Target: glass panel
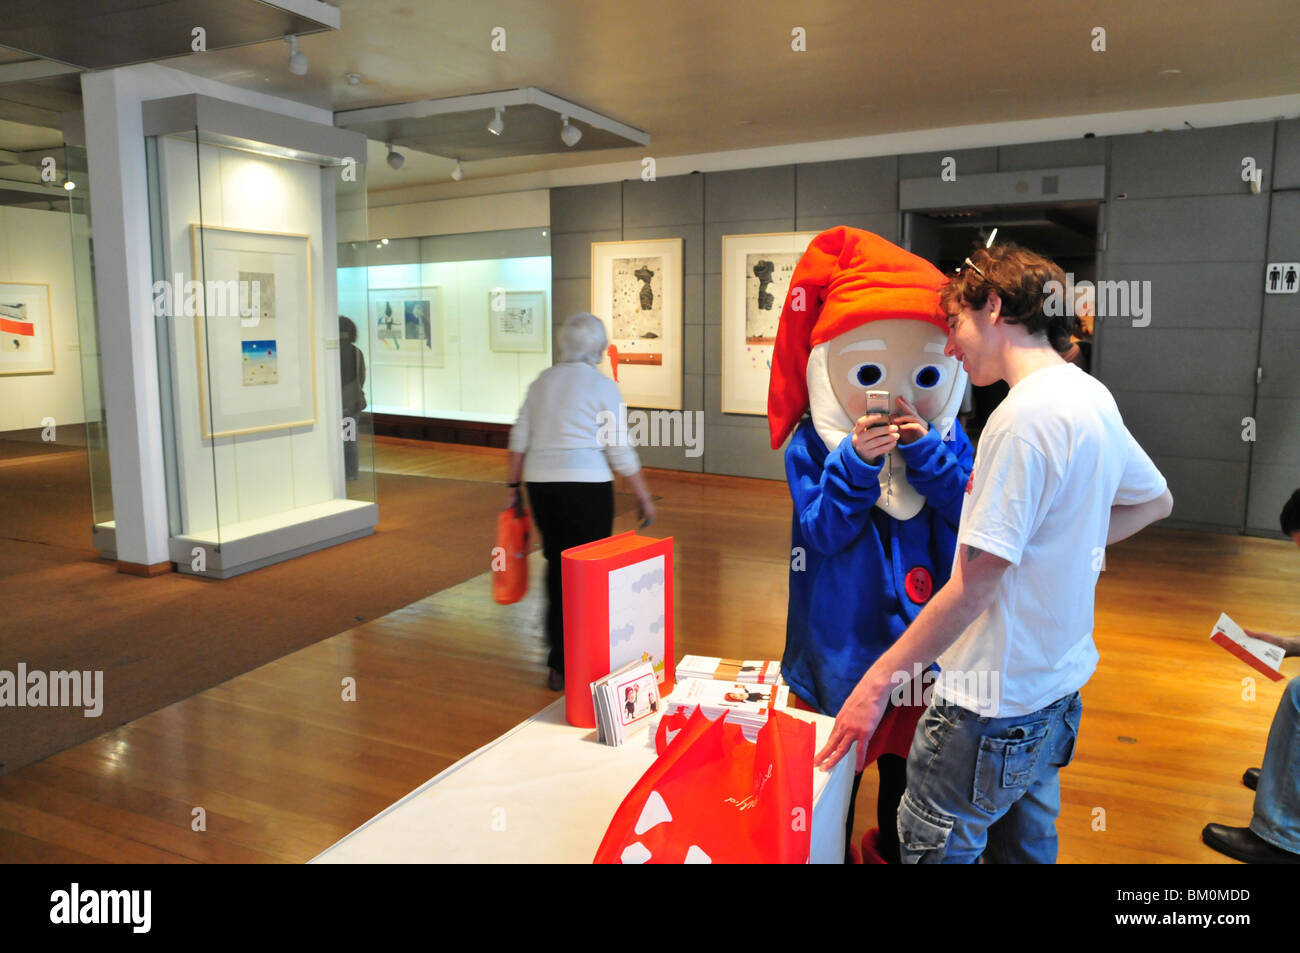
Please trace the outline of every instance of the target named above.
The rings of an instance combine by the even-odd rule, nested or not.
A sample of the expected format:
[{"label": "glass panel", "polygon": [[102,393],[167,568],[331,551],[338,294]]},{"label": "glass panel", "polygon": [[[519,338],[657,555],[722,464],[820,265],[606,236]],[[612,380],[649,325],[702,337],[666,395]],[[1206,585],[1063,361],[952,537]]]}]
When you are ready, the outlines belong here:
[{"label": "glass panel", "polygon": [[[201,128],[193,133],[149,139],[156,287],[172,290],[170,306],[159,319],[160,377],[164,385],[173,548],[189,560],[194,547],[212,547],[222,573],[363,529],[362,510],[374,502],[372,423],[365,409],[365,370],[350,343],[344,348],[335,272],[339,237],[365,233],[364,165],[331,166],[207,141]],[[178,559],[182,569],[200,570]]]},{"label": "glass panel", "polygon": [[368,316],[359,343],[369,367],[373,410],[379,413],[504,423],[512,423],[529,384],[552,362],[552,329],[557,319],[550,306],[551,268],[548,229],[520,229],[397,240],[356,241],[340,247],[339,300],[349,312]]}]

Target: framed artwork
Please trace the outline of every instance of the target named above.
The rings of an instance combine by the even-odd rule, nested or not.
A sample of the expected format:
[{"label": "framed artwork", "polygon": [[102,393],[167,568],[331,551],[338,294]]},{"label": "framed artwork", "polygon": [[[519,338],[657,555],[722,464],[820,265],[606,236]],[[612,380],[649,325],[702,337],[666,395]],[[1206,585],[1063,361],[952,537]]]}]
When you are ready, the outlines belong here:
[{"label": "framed artwork", "polygon": [[35,284],[0,282],[0,376],[51,373],[55,372],[49,285]]},{"label": "framed artwork", "polygon": [[310,241],[308,235],[249,231],[222,227],[191,225],[191,250],[194,275],[201,276],[205,293],[198,305],[195,323],[201,432],[204,440],[313,425],[316,421],[316,342],[310,259]]},{"label": "framed artwork", "polygon": [[617,359],[619,387],[628,406],[676,410],[681,408],[682,368],[682,242],[680,238],[658,240],[593,243],[591,268],[592,312],[605,323],[611,350],[602,366],[612,373],[609,362]]},{"label": "framed artwork", "polygon": [[445,363],[441,291],[439,286],[371,289],[369,295],[369,316],[372,362],[376,364],[443,367]]},{"label": "framed artwork", "polygon": [[795,232],[723,236],[722,242],[722,412],[766,416],[770,371],[777,330],[794,269],[816,232]]},{"label": "framed artwork", "polygon": [[546,348],[546,322],[545,292],[541,291],[507,291],[496,289],[489,292],[489,349],[496,352],[543,352]]}]

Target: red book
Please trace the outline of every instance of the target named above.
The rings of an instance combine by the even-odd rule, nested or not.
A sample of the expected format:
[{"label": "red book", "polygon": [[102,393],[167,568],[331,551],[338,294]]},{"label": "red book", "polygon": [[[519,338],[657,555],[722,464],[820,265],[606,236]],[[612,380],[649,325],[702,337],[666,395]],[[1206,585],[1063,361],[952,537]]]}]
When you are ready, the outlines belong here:
[{"label": "red book", "polygon": [[565,700],[566,718],[573,726],[591,728],[596,726],[590,683],[635,659],[650,661],[657,675],[661,698],[673,690],[673,538],[659,539],[638,536],[631,531],[566,550],[561,554],[563,596],[566,693]]}]

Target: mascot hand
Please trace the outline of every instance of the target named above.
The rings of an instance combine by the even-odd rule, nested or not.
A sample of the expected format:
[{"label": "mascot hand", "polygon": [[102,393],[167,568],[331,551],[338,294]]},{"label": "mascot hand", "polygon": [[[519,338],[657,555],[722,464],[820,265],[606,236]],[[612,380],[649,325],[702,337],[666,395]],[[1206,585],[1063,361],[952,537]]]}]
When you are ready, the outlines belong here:
[{"label": "mascot hand", "polygon": [[865,462],[872,466],[880,465],[879,459],[892,450],[899,440],[899,428],[891,423],[888,414],[869,414],[857,419],[851,440],[858,456]]}]

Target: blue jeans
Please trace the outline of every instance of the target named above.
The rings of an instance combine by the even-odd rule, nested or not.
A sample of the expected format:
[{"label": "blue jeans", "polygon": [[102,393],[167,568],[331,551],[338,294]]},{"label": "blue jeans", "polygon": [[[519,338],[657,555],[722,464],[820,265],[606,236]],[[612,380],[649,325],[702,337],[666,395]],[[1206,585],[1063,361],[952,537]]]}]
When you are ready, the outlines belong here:
[{"label": "blue jeans", "polygon": [[1276,847],[1300,854],[1300,678],[1292,678],[1288,684],[1280,701],[1271,726],[1254,802],[1254,810],[1250,828],[1255,834]]},{"label": "blue jeans", "polygon": [[982,857],[989,863],[1055,863],[1057,851],[1056,819],[1060,809],[1058,770],[1072,760],[1083,707],[1077,691],[1031,714],[1004,718],[981,717],[964,708],[934,700],[918,724],[907,765],[907,786],[899,809],[898,824],[901,856],[904,863],[975,863]]}]

